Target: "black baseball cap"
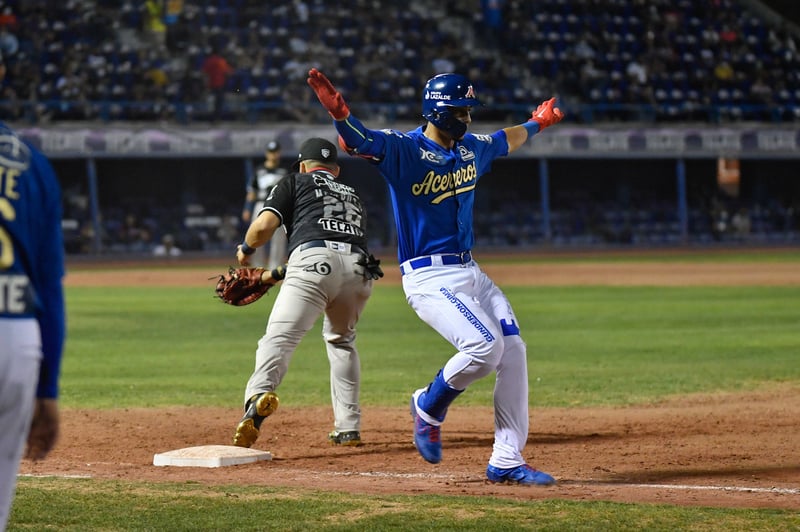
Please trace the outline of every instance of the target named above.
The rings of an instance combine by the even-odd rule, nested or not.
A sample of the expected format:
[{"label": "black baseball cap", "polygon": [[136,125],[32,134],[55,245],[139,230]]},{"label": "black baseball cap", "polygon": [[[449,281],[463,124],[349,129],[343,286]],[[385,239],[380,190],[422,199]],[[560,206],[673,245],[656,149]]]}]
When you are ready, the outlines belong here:
[{"label": "black baseball cap", "polygon": [[292,164],[292,169],[296,171],[299,167],[300,161],[310,160],[314,160],[332,164],[338,163],[338,151],[335,145],[326,139],[320,138],[310,138],[301,145],[296,161]]},{"label": "black baseball cap", "polygon": [[279,151],[281,148],[280,144],[276,141],[272,141],[268,143],[266,147],[266,151],[271,152]]}]

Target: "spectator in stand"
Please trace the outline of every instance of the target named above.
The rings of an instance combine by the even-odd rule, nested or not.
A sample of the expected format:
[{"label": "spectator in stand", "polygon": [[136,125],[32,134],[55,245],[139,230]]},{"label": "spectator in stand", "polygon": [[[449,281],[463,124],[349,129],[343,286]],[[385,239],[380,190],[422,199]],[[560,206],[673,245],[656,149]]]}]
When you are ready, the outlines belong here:
[{"label": "spectator in stand", "polygon": [[736,211],[731,219],[731,228],[733,229],[735,237],[740,241],[744,241],[749,237],[751,229],[751,220],[747,208],[743,207]]},{"label": "spectator in stand", "polygon": [[3,86],[0,90],[0,120],[8,121],[12,121],[20,119],[22,115],[22,105],[13,87],[9,86]]},{"label": "spectator in stand", "polygon": [[165,43],[169,51],[175,54],[185,54],[192,40],[192,26],[194,18],[194,13],[181,13],[175,22],[167,27],[165,39]]},{"label": "spectator in stand", "polygon": [[647,84],[648,78],[647,68],[640,62],[633,58],[626,67],[626,74],[630,82],[638,84],[643,86]]},{"label": "spectator in stand", "polygon": [[9,30],[8,26],[0,26],[0,52],[7,56],[11,56],[17,53],[19,49],[19,42],[17,37]]},{"label": "spectator in stand", "polygon": [[573,51],[576,57],[581,60],[593,60],[597,57],[596,44],[596,40],[593,34],[587,30],[577,41],[573,48]]},{"label": "spectator in stand", "polygon": [[766,76],[763,71],[760,71],[756,74],[756,78],[753,82],[750,88],[750,94],[755,104],[769,104],[773,103],[773,89],[766,81]]},{"label": "spectator in stand", "polygon": [[[503,10],[506,0],[480,0],[480,14],[474,17],[476,34],[484,44],[494,47],[499,43],[505,28],[505,23],[503,15]],[[452,10],[455,6],[448,8]]]},{"label": "spectator in stand", "polygon": [[62,99],[67,101],[74,100],[79,93],[81,88],[85,81],[82,77],[76,64],[71,62],[66,64],[62,73],[56,81],[55,88]]},{"label": "spectator in stand", "polygon": [[235,70],[220,53],[219,49],[214,49],[210,55],[205,59],[202,66],[202,70],[206,78],[206,86],[213,96],[213,108],[212,121],[216,122],[222,119],[224,111],[226,86],[228,78]]},{"label": "spectator in stand", "polygon": [[736,42],[738,38],[738,34],[736,30],[730,26],[732,25],[725,23],[719,33],[719,38],[722,42],[731,44]]},{"label": "spectator in stand", "polygon": [[146,0],[144,7],[144,33],[146,41],[153,46],[159,46],[164,44],[167,29],[164,21],[163,0]]},{"label": "spectator in stand", "polygon": [[732,66],[728,60],[723,59],[716,65],[713,72],[716,79],[721,82],[726,83],[732,81],[734,77],[735,72]]},{"label": "spectator in stand", "polygon": [[[745,4],[731,0],[688,2],[621,0],[599,2],[613,6],[614,14],[601,15],[579,2],[526,2],[502,0],[447,1],[423,19],[415,8],[427,2],[416,0],[406,3],[372,0],[373,9],[358,11],[341,3],[345,14],[335,17],[326,2],[303,0],[215,2],[185,2],[180,15],[169,26],[165,42],[173,87],[168,94],[171,102],[191,115],[198,100],[187,100],[179,92],[180,72],[189,67],[202,83],[203,46],[228,51],[239,45],[255,60],[255,49],[264,51],[263,61],[242,62],[226,55],[245,74],[241,88],[255,105],[280,102],[282,94],[293,93],[311,66],[325,65],[353,73],[345,87],[350,100],[400,104],[392,113],[399,120],[416,120],[417,92],[413,89],[434,70],[449,70],[448,64],[476,65],[481,75],[472,79],[487,101],[518,106],[539,97],[520,85],[517,70],[506,65],[524,64],[529,75],[554,83],[544,94],[556,91],[577,104],[613,102],[620,89],[615,78],[631,60],[648,67],[648,83],[626,91],[630,102],[640,92],[669,95],[679,89],[686,105],[717,105],[703,98],[723,87],[738,105],[758,104],[758,96],[748,92],[750,57],[764,69],[777,100],[781,87],[790,95],[783,117],[791,120],[800,110],[793,96],[800,88],[798,44],[785,23],[780,27],[757,17]],[[142,66],[125,50],[131,35],[149,43],[145,28],[163,24],[165,0],[111,0],[57,2],[0,0],[0,28],[7,27],[40,76],[41,93],[31,96],[29,79],[13,76],[9,79],[20,101],[45,100],[52,120],[68,118],[56,110],[67,97],[54,90],[53,83],[72,61],[86,73],[89,103],[130,100]],[[446,27],[472,27],[480,45],[463,58],[452,52]],[[719,82],[713,68],[724,55],[745,83]],[[601,80],[587,89],[578,79],[582,64],[592,58]],[[330,19],[335,26],[323,32],[306,21]],[[286,120],[308,120],[307,108],[286,113]],[[439,50],[441,62],[432,67],[433,55],[424,50]],[[111,112],[110,118],[127,119],[125,111]],[[343,23],[359,19],[359,32]],[[664,64],[663,76],[653,66],[654,59]],[[494,57],[503,57],[502,69],[492,64]],[[304,53],[288,53],[295,46]],[[377,79],[372,64],[379,64]],[[614,20],[618,17],[625,22],[621,27]],[[152,39],[164,43],[164,35]],[[705,112],[694,118],[708,119]],[[29,120],[40,118],[32,111]]]},{"label": "spectator in stand", "polygon": [[174,238],[171,234],[165,234],[162,238],[161,243],[153,248],[153,255],[161,257],[178,257],[182,254],[182,250],[176,246]]},{"label": "spectator in stand", "polygon": [[8,6],[5,6],[0,13],[0,27],[9,29],[9,31],[13,31],[17,28],[18,24],[18,18],[14,13],[12,7]]}]

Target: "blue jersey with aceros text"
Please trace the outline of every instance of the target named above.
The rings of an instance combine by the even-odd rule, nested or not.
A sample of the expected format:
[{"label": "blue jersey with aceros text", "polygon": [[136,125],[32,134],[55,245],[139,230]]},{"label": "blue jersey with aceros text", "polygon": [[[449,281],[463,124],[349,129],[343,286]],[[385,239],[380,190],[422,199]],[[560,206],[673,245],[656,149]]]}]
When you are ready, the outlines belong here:
[{"label": "blue jersey with aceros text", "polygon": [[57,385],[65,334],[65,314],[62,281],[65,272],[63,239],[61,227],[61,196],[60,187],[51,165],[43,154],[23,141],[16,133],[0,122],[0,319],[37,319],[40,327],[43,360],[41,364],[37,398],[56,398],[58,393]]},{"label": "blue jersey with aceros text", "polygon": [[[483,135],[468,133],[450,149],[445,148],[424,136],[423,126],[406,133],[393,130],[366,130],[369,141],[359,150],[359,154],[371,156],[389,185],[398,235],[398,259],[401,263],[412,258],[434,254],[460,253],[471,250],[474,243],[473,212],[475,189],[479,178],[490,170],[494,159],[509,154],[505,131],[500,130],[490,135]],[[342,122],[336,122],[337,128]]]}]

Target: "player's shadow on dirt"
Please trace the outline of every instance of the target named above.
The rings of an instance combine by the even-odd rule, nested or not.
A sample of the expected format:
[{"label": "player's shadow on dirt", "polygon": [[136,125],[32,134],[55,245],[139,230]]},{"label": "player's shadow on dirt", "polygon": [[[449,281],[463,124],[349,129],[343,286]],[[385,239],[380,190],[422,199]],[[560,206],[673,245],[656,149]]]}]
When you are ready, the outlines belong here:
[{"label": "player's shadow on dirt", "polygon": [[[294,458],[311,459],[332,459],[340,456],[349,458],[354,453],[373,456],[409,453],[417,454],[413,441],[413,436],[409,433],[397,438],[393,438],[392,441],[378,441],[365,439],[363,446],[355,447],[329,447],[326,452],[302,455]],[[493,434],[489,435],[482,433],[471,436],[464,436],[464,432],[460,432],[451,438],[443,438],[443,446],[445,451],[458,449],[477,448],[491,448],[494,441]]]},{"label": "player's shadow on dirt", "polygon": [[[528,437],[527,445],[579,443],[595,443],[608,440],[612,441],[627,438],[626,434],[611,433],[601,434],[596,432],[583,434],[562,434],[531,432]],[[459,431],[450,435],[443,431],[442,440],[444,448],[467,448],[492,446],[494,442],[494,434],[482,432]]]},{"label": "player's shadow on dirt", "polygon": [[596,443],[600,441],[610,441],[628,438],[629,434],[611,433],[600,434],[596,432],[581,434],[547,433],[534,432],[529,434],[528,444],[560,444],[558,445],[573,443]]},{"label": "player's shadow on dirt", "polygon": [[[615,440],[627,438],[627,434],[609,433],[603,434],[595,432],[583,434],[572,434],[544,433],[536,431],[531,431],[528,436],[527,444],[554,444],[598,442],[608,440]],[[485,432],[460,430],[448,435],[443,429],[442,434],[443,445],[450,447],[467,447],[492,446],[494,442],[494,434]]]},{"label": "player's shadow on dirt", "polygon": [[[384,434],[389,435],[391,441],[371,440],[365,437],[365,445],[354,448],[341,448],[342,452],[346,449],[350,452],[354,450],[360,454],[373,456],[403,453],[410,451],[416,452],[413,442],[413,437],[411,433],[399,435],[389,431]],[[555,434],[529,433],[528,445],[576,443],[596,443],[600,441],[621,439],[627,437],[623,434],[610,433],[606,434],[593,433],[581,434]],[[442,443],[445,450],[480,448],[492,448],[494,441],[494,434],[481,431],[465,431],[461,430],[450,434],[443,433]],[[302,459],[330,459],[337,455],[330,452],[302,455]]]},{"label": "player's shadow on dirt", "polygon": [[[598,433],[576,434],[558,434],[534,432],[529,433],[527,445],[555,444],[576,443],[596,443],[602,441],[624,439],[627,435],[612,433],[602,434]],[[442,443],[444,447],[454,449],[458,448],[491,447],[494,442],[494,433],[459,431],[455,434],[449,436],[443,431]]]},{"label": "player's shadow on dirt", "polygon": [[762,476],[773,478],[777,474],[784,478],[792,477],[796,478],[800,477],[800,465],[775,465],[773,466],[751,467],[703,468],[695,469],[691,468],[683,469],[666,469],[631,472],[618,472],[610,474],[606,481],[620,483],[637,483],[660,482],[687,480],[697,478],[725,478],[736,477],[757,478]]}]

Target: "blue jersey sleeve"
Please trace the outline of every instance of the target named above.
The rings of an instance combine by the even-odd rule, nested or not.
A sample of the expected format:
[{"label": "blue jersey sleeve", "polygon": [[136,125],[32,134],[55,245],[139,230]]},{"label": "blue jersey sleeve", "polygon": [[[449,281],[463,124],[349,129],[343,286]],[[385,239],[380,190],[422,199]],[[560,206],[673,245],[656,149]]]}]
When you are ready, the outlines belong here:
[{"label": "blue jersey sleeve", "polygon": [[475,159],[478,163],[477,173],[479,178],[490,171],[494,160],[508,155],[508,146],[507,137],[505,131],[501,129],[490,135],[476,134],[465,136],[463,141],[476,155]]},{"label": "blue jersey sleeve", "polygon": [[16,299],[14,305],[0,305],[0,315],[5,319],[36,319],[39,326],[41,353],[40,372],[36,396],[40,398],[57,398],[58,385],[65,334],[65,309],[63,289],[64,263],[64,249],[61,222],[62,213],[60,185],[49,162],[43,154],[25,142],[12,130],[0,122],[0,244],[0,275],[11,276],[24,287],[24,298]]},{"label": "blue jersey sleeve", "polygon": [[31,169],[39,178],[45,190],[41,214],[40,229],[35,242],[37,257],[32,266],[34,273],[34,284],[37,295],[37,317],[41,332],[43,357],[36,397],[45,398],[56,398],[58,394],[58,384],[66,330],[65,307],[63,288],[63,278],[65,273],[63,236],[61,226],[61,200],[60,187],[51,165],[41,153],[34,150]]},{"label": "blue jersey sleeve", "polygon": [[381,131],[366,128],[359,120],[351,115],[347,119],[340,121],[334,121],[335,127],[339,135],[353,155],[359,156],[376,163],[383,159],[385,151],[385,133]]}]

